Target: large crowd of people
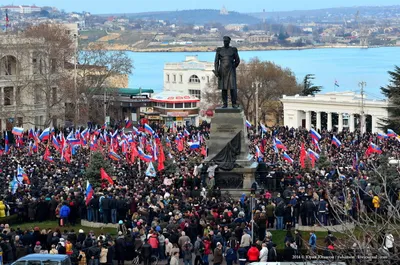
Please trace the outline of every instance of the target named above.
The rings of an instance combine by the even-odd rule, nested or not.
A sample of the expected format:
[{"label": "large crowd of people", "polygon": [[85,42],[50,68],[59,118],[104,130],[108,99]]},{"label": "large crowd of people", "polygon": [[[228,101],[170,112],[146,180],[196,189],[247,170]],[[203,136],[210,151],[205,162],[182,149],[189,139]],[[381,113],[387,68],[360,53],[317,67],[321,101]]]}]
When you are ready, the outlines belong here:
[{"label": "large crowd of people", "polygon": [[[25,133],[11,144],[2,139],[3,150],[0,162],[0,182],[3,188],[0,200],[4,205],[4,214],[0,205],[0,224],[2,215],[15,215],[19,222],[39,223],[32,231],[22,231],[8,225],[2,227],[1,247],[5,264],[29,253],[68,253],[75,264],[113,264],[113,260],[117,260],[119,265],[125,260],[135,260],[148,265],[153,255],[174,265],[183,259],[184,264],[209,264],[211,254],[213,264],[238,262],[242,265],[249,261],[291,260],[293,256],[305,249],[311,253],[323,251],[325,255],[333,255],[336,238],[329,232],[323,246],[317,246],[317,238],[313,232],[306,240],[295,228],[299,226],[333,225],[358,220],[361,211],[384,215],[388,213],[387,204],[382,203],[386,198],[396,205],[400,198],[398,190],[394,187],[387,193],[383,195],[381,184],[369,181],[373,168],[381,156],[380,152],[369,152],[371,142],[378,146],[381,152],[398,160],[400,143],[397,138],[368,133],[363,134],[345,131],[337,133],[320,131],[321,139],[315,144],[308,130],[283,127],[272,128],[266,132],[252,128],[248,128],[250,158],[258,162],[257,179],[253,186],[254,197],[244,193],[239,200],[223,193],[215,180],[218,175],[218,164],[203,164],[210,125],[203,123],[200,127],[170,128],[152,125],[153,132],[147,133],[144,127],[132,131],[128,138],[122,130],[105,133],[103,129],[92,130],[71,155],[70,162],[63,158],[63,153],[46,142],[38,143],[36,152],[31,152],[32,144],[38,142],[36,134]],[[88,199],[86,172],[91,160],[93,138],[101,135],[105,135],[104,143],[95,148],[112,164],[113,171],[108,173],[112,179],[112,185],[108,179],[100,180]],[[96,235],[84,231],[39,229],[40,222],[48,220],[58,220],[61,226],[73,226],[83,218],[91,222],[113,223],[118,226],[117,236],[113,238],[109,235]],[[150,176],[147,171],[149,160],[142,154],[136,154],[136,158],[131,159],[132,142],[146,153],[153,154],[153,164],[159,163],[161,147],[165,154],[164,169],[160,170],[155,165],[156,177]],[[284,242],[275,242],[271,233],[271,229],[288,231]],[[381,247],[389,252],[394,250],[394,238],[387,233]],[[314,150],[325,163],[321,163],[315,156],[302,158],[302,153],[308,149]],[[339,214],[332,210],[331,201],[347,210]],[[122,142],[126,136],[130,144],[127,150],[112,141]],[[110,145],[119,157],[110,159],[108,155]],[[26,177],[16,183],[14,178],[20,174],[21,168]],[[333,135],[340,140],[340,145],[331,143]],[[277,245],[284,243],[284,252],[277,251]],[[48,142],[53,136],[58,137],[63,133],[51,132]],[[192,148],[191,142],[200,142],[200,148]],[[69,130],[62,134],[67,137]]]}]

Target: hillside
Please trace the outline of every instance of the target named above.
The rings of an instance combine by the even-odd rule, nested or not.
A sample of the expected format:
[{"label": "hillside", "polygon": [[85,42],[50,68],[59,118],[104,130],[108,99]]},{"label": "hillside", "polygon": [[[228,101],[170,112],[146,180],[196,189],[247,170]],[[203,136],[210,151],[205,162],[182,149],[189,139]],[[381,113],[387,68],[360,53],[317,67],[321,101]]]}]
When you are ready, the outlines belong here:
[{"label": "hillside", "polygon": [[250,13],[249,15],[253,16],[260,19],[267,18],[265,19],[289,18],[287,17],[296,18],[302,18],[306,17],[310,18],[321,17],[326,17],[328,13],[331,16],[336,17],[340,17],[341,21],[344,18],[349,19],[354,18],[356,13],[359,12],[361,16],[371,18],[377,15],[383,14],[386,16],[396,16],[400,11],[400,5],[394,6],[363,6],[341,7],[321,9],[300,10],[268,12],[269,11],[264,12]]},{"label": "hillside", "polygon": [[167,20],[173,23],[196,24],[202,25],[208,23],[220,23],[224,25],[231,24],[256,24],[260,22],[260,19],[250,15],[237,12],[231,12],[227,15],[221,15],[219,10],[203,9],[199,9],[195,10],[170,11],[154,12],[139,13],[115,14],[102,14],[101,16],[122,16],[133,19]]}]

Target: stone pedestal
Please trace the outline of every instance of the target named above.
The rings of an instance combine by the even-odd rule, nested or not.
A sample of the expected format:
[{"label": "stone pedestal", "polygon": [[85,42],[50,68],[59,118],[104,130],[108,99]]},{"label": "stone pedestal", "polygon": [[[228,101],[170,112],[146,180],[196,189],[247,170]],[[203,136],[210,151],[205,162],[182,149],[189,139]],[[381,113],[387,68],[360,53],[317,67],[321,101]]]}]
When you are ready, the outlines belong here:
[{"label": "stone pedestal", "polygon": [[236,164],[239,165],[230,171],[225,171],[221,170],[217,171],[215,176],[217,185],[223,183],[219,186],[223,190],[228,190],[232,193],[236,191],[241,193],[245,191],[250,191],[251,187],[255,180],[255,173],[258,163],[248,160],[249,148],[250,143],[247,137],[246,120],[244,113],[241,109],[225,108],[216,108],[214,117],[211,120],[210,138],[207,142],[208,151],[208,155],[204,162],[206,163],[210,161],[240,132],[241,150],[236,159]]},{"label": "stone pedestal", "polygon": [[252,162],[248,161],[247,157],[249,153],[248,147],[249,145],[249,141],[247,137],[247,130],[245,124],[246,119],[243,110],[239,109],[227,108],[216,108],[214,117],[211,120],[210,138],[207,142],[208,152],[208,156],[205,161],[208,161],[218,154],[240,131],[241,133],[241,152],[237,158],[236,162],[242,166],[250,166]]}]

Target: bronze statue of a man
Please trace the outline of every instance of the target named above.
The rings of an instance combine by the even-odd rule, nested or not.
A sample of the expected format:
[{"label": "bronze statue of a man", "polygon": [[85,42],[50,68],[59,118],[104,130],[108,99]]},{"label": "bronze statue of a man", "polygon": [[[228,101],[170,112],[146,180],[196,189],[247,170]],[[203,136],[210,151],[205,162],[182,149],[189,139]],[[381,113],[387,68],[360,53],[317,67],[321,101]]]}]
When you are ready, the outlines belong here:
[{"label": "bronze statue of a man", "polygon": [[230,46],[231,37],[225,36],[223,37],[224,47],[218,47],[216,53],[214,66],[215,68],[213,72],[218,79],[218,87],[222,92],[223,108],[227,108],[228,104],[228,90],[230,90],[231,99],[233,108],[238,108],[237,101],[237,92],[236,73],[236,69],[240,63],[240,59],[239,57],[237,48]]}]

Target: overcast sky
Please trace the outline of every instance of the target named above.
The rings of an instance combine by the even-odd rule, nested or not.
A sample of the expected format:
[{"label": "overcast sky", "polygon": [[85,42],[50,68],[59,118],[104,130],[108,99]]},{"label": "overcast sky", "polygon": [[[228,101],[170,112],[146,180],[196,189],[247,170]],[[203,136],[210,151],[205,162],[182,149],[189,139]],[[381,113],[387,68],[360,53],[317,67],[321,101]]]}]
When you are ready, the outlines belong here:
[{"label": "overcast sky", "polygon": [[229,10],[241,12],[260,12],[264,9],[267,11],[285,11],[303,9],[314,9],[334,7],[363,6],[392,5],[400,4],[399,0],[331,0],[288,0],[284,1],[266,0],[187,0],[97,0],[31,0],[32,2],[28,0],[1,0],[0,5],[12,4],[16,5],[27,4],[35,4],[38,6],[52,6],[69,11],[87,11],[93,13],[131,13],[153,11],[165,11],[191,9],[220,9],[223,5]]}]

